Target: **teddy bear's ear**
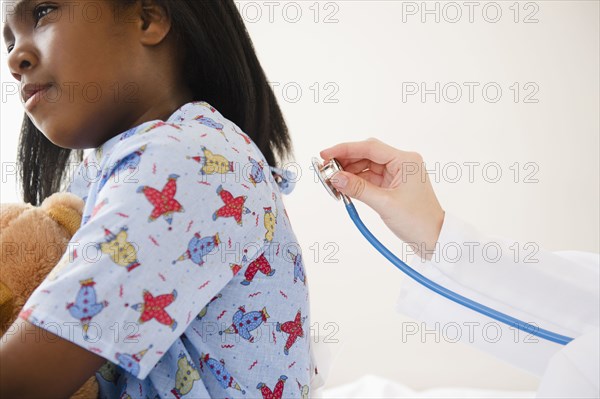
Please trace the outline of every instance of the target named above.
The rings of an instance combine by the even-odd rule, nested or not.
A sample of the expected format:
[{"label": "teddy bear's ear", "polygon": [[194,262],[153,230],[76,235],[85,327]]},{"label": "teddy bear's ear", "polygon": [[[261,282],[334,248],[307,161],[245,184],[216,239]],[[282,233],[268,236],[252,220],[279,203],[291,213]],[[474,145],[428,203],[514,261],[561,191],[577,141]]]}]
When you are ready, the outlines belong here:
[{"label": "teddy bear's ear", "polygon": [[50,196],[43,201],[40,207],[43,210],[54,220],[65,228],[72,237],[79,228],[80,228],[83,209],[85,202],[75,194],[67,192],[59,192]]}]

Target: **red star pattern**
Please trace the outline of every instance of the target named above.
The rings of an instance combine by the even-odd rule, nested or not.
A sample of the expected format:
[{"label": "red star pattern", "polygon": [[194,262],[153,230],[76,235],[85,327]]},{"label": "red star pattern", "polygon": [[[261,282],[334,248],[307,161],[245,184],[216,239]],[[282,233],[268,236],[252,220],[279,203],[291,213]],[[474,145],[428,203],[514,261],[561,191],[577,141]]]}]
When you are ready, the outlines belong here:
[{"label": "red star pattern", "polygon": [[154,208],[149,218],[152,221],[156,220],[159,216],[168,215],[174,212],[181,212],[183,208],[180,203],[176,200],[174,198],[177,188],[176,183],[177,175],[171,175],[161,192],[149,186],[139,187],[138,192],[142,191],[146,197],[154,207]]},{"label": "red star pattern", "polygon": [[228,191],[219,186],[217,193],[221,198],[225,204],[213,214],[213,220],[215,220],[219,217],[233,217],[239,225],[242,225],[242,217],[243,213],[251,212],[244,206],[247,196],[240,196],[234,198],[232,194]]},{"label": "red star pattern", "polygon": [[174,319],[168,314],[164,308],[171,304],[175,299],[177,295],[176,290],[169,294],[163,294],[155,297],[148,291],[144,289],[143,294],[144,303],[135,305],[132,307],[135,309],[141,309],[142,313],[139,319],[139,322],[146,322],[155,319],[162,324],[173,327],[176,323]]}]

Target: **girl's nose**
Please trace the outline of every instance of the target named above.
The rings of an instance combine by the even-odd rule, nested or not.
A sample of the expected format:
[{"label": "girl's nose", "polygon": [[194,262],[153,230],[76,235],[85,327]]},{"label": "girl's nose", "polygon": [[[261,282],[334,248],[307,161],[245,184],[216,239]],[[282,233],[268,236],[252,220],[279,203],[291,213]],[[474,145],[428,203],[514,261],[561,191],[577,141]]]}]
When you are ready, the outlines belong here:
[{"label": "girl's nose", "polygon": [[14,48],[11,52],[8,57],[8,66],[11,73],[14,78],[19,81],[21,80],[21,76],[28,71],[34,68],[38,61],[37,56],[30,50],[24,47],[20,46]]}]

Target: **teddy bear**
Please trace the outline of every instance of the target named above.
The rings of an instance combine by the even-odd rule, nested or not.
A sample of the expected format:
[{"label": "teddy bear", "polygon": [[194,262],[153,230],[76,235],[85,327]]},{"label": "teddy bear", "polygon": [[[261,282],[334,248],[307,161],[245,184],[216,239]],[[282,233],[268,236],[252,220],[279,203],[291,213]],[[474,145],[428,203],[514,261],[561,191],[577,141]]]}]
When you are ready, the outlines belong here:
[{"label": "teddy bear", "polygon": [[[64,253],[71,238],[80,227],[84,203],[82,199],[69,192],[58,192],[46,198],[39,207],[24,203],[14,203],[0,204],[0,242],[1,248],[0,269],[0,336],[4,334],[16,319],[31,294],[53,270]],[[91,376],[72,397],[78,399],[98,398],[98,384],[95,376]]]}]

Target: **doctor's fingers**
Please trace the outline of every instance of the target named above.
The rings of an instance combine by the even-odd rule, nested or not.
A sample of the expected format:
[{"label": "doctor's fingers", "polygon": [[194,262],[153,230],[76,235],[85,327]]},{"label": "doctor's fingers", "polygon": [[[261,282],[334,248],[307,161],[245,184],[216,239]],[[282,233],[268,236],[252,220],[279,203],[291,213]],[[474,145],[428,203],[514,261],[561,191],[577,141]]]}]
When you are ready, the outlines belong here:
[{"label": "doctor's fingers", "polygon": [[[352,173],[355,177],[351,179],[351,183],[352,182],[358,185],[356,177],[363,179],[377,187],[381,187],[384,180],[384,177],[370,170],[366,170],[358,173]],[[334,174],[331,179],[332,183],[334,183],[334,186],[338,186],[337,185],[336,175]],[[356,186],[353,191],[351,188],[349,194],[355,198],[359,198],[355,196]]]},{"label": "doctor's fingers", "polygon": [[379,164],[386,164],[390,161],[407,158],[408,153],[404,151],[395,148],[375,138],[370,138],[366,140],[357,142],[347,142],[341,143],[321,151],[320,154],[323,159],[328,160],[335,158],[343,165],[349,163],[344,160],[357,159],[368,159]]},{"label": "doctor's fingers", "polygon": [[385,165],[379,164],[367,159],[362,159],[342,166],[344,170],[354,174],[358,174],[366,169],[368,169],[374,172],[379,175],[382,175],[385,171]]},{"label": "doctor's fingers", "polygon": [[383,176],[374,172],[370,170],[366,170],[357,174],[357,176],[364,179],[374,185],[378,187],[381,187],[383,182]]}]

